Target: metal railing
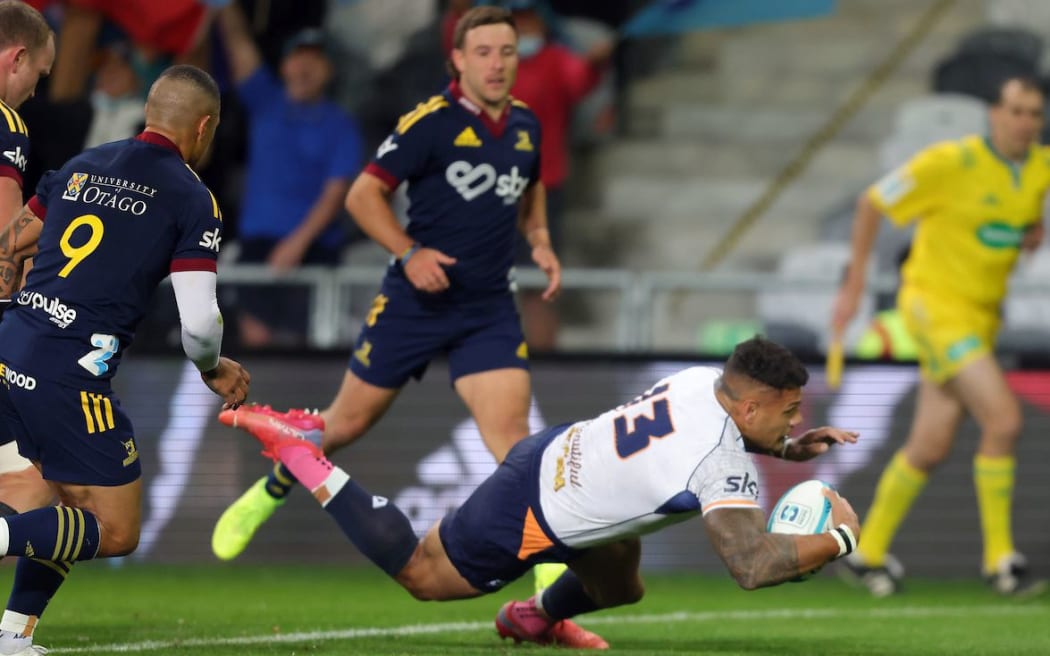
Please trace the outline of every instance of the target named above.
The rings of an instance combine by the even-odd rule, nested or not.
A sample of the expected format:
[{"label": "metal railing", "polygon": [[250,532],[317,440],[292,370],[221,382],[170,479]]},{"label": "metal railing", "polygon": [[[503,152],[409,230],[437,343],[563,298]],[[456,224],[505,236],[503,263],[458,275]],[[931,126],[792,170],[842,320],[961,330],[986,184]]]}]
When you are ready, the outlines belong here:
[{"label": "metal railing", "polygon": [[[614,293],[618,298],[615,312],[600,319],[615,324],[613,349],[626,352],[647,351],[654,348],[655,299],[658,295],[672,293],[691,295],[723,293],[765,293],[810,291],[833,292],[838,281],[812,278],[786,278],[778,273],[732,272],[703,273],[678,271],[632,271],[620,269],[594,269],[570,268],[563,270],[562,287],[566,290]],[[326,267],[308,266],[280,275],[263,265],[226,265],[220,268],[219,281],[221,286],[296,285],[308,287],[311,298],[308,343],[315,348],[332,348],[340,345],[340,324],[349,313],[352,300],[359,294],[374,295],[385,272],[385,267]],[[525,268],[515,272],[516,285],[522,289],[543,289],[548,281],[540,270]],[[895,289],[896,281],[891,275],[871,280],[870,292],[887,292]],[[1050,285],[1043,287],[1050,295]]]}]

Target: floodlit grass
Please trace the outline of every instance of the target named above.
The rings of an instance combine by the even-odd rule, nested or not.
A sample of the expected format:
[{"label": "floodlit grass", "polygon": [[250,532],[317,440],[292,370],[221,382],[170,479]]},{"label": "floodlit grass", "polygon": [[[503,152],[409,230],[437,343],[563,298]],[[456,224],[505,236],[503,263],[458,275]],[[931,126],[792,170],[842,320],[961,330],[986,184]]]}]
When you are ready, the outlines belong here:
[{"label": "floodlit grass", "polygon": [[[267,655],[526,654],[542,648],[499,641],[491,623],[503,600],[528,596],[532,581],[521,581],[500,593],[474,600],[444,603],[418,603],[382,575],[370,570],[298,566],[111,566],[101,563],[78,564],[37,629],[37,643],[53,648],[52,654],[151,654]],[[647,575],[647,596],[639,605],[582,618],[581,623],[605,636],[616,654],[820,655],[825,654],[891,655],[1050,655],[1050,597],[1022,602],[997,598],[976,581],[909,581],[906,595],[878,601],[841,583],[827,573],[808,582],[748,593],[737,589],[727,577],[705,577],[684,573]],[[0,580],[9,587],[13,567],[0,568]]]}]

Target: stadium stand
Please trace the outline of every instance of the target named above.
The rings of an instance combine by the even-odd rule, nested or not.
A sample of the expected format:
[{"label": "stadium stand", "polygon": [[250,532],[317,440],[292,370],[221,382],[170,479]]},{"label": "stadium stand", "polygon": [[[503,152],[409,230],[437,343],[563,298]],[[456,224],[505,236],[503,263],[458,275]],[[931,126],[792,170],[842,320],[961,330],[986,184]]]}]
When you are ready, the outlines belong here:
[{"label": "stadium stand", "polygon": [[1018,266],[1011,281],[1011,290],[1005,299],[1003,328],[999,340],[999,348],[1020,355],[1045,354],[1050,340],[1050,297],[1040,285],[1050,279],[1050,250],[1044,247],[1024,257]]},{"label": "stadium stand", "polygon": [[939,141],[955,139],[967,134],[980,133],[986,129],[986,103],[973,97],[954,93],[944,93],[923,96],[905,101],[897,110],[893,132],[879,147],[879,162],[882,169],[888,171],[907,160],[911,156],[923,148]]},{"label": "stadium stand", "polygon": [[[756,300],[756,311],[769,337],[799,352],[812,354],[824,352],[829,338],[828,329],[829,319],[838,284],[849,262],[850,250],[847,242],[822,242],[797,246],[784,254],[779,263],[777,273],[780,278],[808,281],[796,288],[776,289],[760,292]],[[867,294],[863,299],[855,321],[846,335],[845,344],[850,348],[873,316],[874,299],[872,294]]]}]

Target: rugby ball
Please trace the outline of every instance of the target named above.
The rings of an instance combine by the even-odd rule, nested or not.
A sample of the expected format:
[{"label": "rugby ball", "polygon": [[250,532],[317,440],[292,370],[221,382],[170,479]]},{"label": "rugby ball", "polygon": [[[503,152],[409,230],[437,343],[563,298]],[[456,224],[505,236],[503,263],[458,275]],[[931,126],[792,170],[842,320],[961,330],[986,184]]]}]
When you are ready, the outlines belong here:
[{"label": "rugby ball", "polygon": [[787,534],[818,534],[826,531],[832,526],[831,502],[824,494],[824,489],[833,489],[830,485],[820,480],[813,479],[802,482],[789,489],[778,501],[771,512],[767,525],[767,532]]}]

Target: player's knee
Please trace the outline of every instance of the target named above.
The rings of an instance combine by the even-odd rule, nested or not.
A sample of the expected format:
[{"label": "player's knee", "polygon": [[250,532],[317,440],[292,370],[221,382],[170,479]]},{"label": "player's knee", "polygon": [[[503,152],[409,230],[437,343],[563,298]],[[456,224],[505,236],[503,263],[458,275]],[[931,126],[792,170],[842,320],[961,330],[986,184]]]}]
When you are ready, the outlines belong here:
[{"label": "player's knee", "polygon": [[138,526],[120,526],[108,527],[102,526],[101,531],[101,542],[98,556],[103,557],[116,557],[128,555],[134,552],[139,543],[140,533]]},{"label": "player's knee", "polygon": [[637,579],[623,589],[620,599],[620,605],[628,605],[637,603],[642,600],[645,592],[644,585],[640,579]]},{"label": "player's knee", "polygon": [[502,463],[513,446],[522,439],[527,436],[527,428],[511,424],[507,424],[491,432],[489,438],[485,439],[486,445],[489,449],[497,463]]},{"label": "player's knee", "polygon": [[1021,433],[1022,427],[1022,417],[1019,409],[1012,409],[998,414],[984,427],[987,435],[993,439],[1001,441],[1015,441]]},{"label": "player's knee", "polygon": [[442,599],[434,585],[434,578],[424,569],[413,565],[411,561],[397,574],[396,581],[415,599],[421,601],[434,601]]}]

